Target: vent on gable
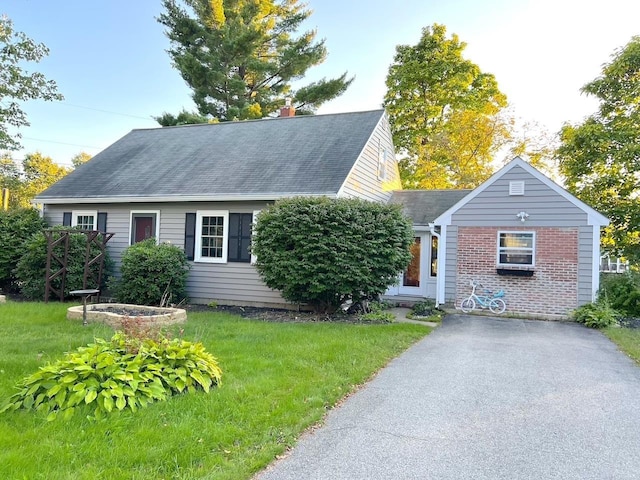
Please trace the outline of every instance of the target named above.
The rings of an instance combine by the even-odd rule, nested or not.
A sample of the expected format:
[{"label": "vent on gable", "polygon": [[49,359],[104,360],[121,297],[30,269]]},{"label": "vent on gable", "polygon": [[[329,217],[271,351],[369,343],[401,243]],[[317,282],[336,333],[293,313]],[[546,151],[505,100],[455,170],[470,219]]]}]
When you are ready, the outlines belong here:
[{"label": "vent on gable", "polygon": [[512,181],[510,182],[509,183],[509,195],[524,195],[525,191],[525,182],[523,181]]}]

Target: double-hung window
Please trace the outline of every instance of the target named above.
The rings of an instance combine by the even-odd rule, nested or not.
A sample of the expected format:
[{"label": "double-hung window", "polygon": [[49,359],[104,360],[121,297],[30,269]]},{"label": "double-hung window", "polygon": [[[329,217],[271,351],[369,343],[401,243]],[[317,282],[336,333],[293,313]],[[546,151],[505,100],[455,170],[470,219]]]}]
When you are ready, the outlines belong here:
[{"label": "double-hung window", "polygon": [[73,211],[71,219],[71,226],[76,227],[83,230],[96,230],[97,222],[97,211]]},{"label": "double-hung window", "polygon": [[195,261],[201,262],[218,263],[227,263],[228,230],[229,216],[228,211],[198,211],[196,219],[195,252]]},{"label": "double-hung window", "polygon": [[500,231],[498,234],[498,266],[503,267],[533,267],[535,264],[535,232],[524,232],[520,231],[516,232]]},{"label": "double-hung window", "polygon": [[226,210],[210,210],[186,214],[185,233],[185,250],[188,259],[192,259],[196,262],[215,263],[240,262],[249,263],[256,263],[251,253],[251,244],[253,224],[257,211],[250,213],[231,213]]}]

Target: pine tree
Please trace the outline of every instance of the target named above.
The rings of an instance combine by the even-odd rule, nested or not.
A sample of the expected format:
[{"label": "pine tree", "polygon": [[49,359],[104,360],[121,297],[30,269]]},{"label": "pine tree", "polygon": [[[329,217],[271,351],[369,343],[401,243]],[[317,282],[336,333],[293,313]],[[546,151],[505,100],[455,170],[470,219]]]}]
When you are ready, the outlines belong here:
[{"label": "pine tree", "polygon": [[347,79],[346,73],[337,78],[315,82],[293,91],[292,82],[301,79],[309,68],[323,62],[328,54],[323,40],[315,41],[316,31],[307,31],[298,36],[293,34],[312,13],[296,0],[163,0],[164,11],[157,20],[167,28],[166,33],[171,42],[169,53],[174,65],[193,91],[192,96],[200,115],[224,121],[262,118],[278,110],[285,102],[285,97],[290,97],[298,114],[311,114],[322,104],[344,93],[353,79]]}]

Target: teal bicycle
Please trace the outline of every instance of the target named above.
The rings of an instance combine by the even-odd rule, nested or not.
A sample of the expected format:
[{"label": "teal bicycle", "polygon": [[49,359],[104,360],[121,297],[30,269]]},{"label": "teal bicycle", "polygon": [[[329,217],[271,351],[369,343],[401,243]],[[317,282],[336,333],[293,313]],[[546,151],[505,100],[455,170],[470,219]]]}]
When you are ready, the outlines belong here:
[{"label": "teal bicycle", "polygon": [[490,311],[495,314],[500,314],[504,312],[506,308],[506,304],[502,298],[505,295],[503,290],[494,293],[489,290],[484,289],[485,295],[476,295],[476,287],[483,287],[478,281],[471,281],[470,284],[472,287],[472,292],[470,296],[462,300],[461,305],[461,310],[466,313],[469,313],[478,307],[482,309],[489,308]]}]

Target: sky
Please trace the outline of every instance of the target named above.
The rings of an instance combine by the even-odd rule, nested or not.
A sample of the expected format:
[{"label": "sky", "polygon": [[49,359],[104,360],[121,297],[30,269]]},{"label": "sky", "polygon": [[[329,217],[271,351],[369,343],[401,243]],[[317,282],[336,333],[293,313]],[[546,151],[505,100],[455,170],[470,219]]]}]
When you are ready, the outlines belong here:
[{"label": "sky", "polygon": [[[322,106],[318,114],[368,110],[380,108],[386,90],[385,79],[397,45],[415,45],[420,39],[422,29],[435,23],[445,24],[449,34],[456,33],[467,45],[464,56],[478,65],[482,71],[494,74],[514,113],[523,122],[534,122],[550,133],[556,133],[565,122],[576,123],[596,110],[598,103],[580,93],[580,87],[598,76],[615,51],[640,32],[640,0],[394,0],[306,0],[313,13],[303,28],[317,30],[317,38],[324,38],[329,53],[325,63],[309,70],[301,85],[324,77],[333,78],[345,72],[356,79],[344,95]],[[50,55],[37,64],[24,65],[28,71],[38,71],[56,82],[65,99],[60,102],[29,101],[23,106],[31,125],[21,128],[23,149],[12,153],[14,159],[21,160],[25,154],[38,151],[63,165],[70,165],[72,157],[83,151],[95,155],[133,129],[159,127],[152,117],[167,112],[176,113],[183,108],[195,110],[189,89],[171,63],[167,52],[169,42],[156,18],[161,12],[161,0],[0,0],[0,15],[5,14],[13,21],[15,29],[50,48]]]}]

